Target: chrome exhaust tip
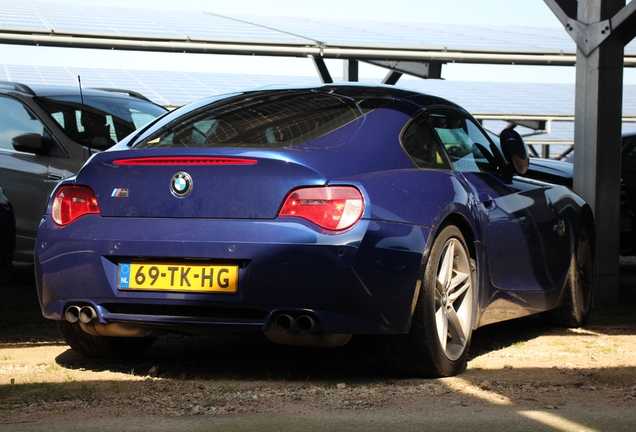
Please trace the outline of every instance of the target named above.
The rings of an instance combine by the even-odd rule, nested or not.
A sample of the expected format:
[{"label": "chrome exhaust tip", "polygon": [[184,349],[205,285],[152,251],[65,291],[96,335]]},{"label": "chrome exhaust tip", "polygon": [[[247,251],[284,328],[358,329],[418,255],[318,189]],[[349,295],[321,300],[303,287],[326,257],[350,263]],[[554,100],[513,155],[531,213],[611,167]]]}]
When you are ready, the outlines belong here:
[{"label": "chrome exhaust tip", "polygon": [[66,320],[71,323],[76,323],[79,319],[80,311],[80,307],[78,306],[72,305],[74,306],[70,306],[66,309],[65,316]]},{"label": "chrome exhaust tip", "polygon": [[296,319],[290,315],[282,314],[277,317],[275,323],[276,323],[276,327],[278,331],[283,332],[294,331],[296,327]]},{"label": "chrome exhaust tip", "polygon": [[80,322],[86,324],[90,323],[93,319],[97,317],[97,314],[94,308],[90,306],[83,306],[80,310],[79,308],[79,313],[78,318]]},{"label": "chrome exhaust tip", "polygon": [[296,328],[299,333],[303,334],[310,333],[314,333],[318,331],[318,326],[316,320],[310,316],[306,315],[301,315],[296,321]]}]

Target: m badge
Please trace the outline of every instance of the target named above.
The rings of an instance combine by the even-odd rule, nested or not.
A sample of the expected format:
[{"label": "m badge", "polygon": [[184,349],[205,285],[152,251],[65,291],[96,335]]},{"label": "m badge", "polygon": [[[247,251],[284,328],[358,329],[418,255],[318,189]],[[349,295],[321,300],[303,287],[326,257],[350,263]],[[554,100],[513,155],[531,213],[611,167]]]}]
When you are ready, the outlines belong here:
[{"label": "m badge", "polygon": [[118,198],[128,198],[129,194],[129,193],[127,188],[115,188],[112,193],[111,196],[111,197]]}]

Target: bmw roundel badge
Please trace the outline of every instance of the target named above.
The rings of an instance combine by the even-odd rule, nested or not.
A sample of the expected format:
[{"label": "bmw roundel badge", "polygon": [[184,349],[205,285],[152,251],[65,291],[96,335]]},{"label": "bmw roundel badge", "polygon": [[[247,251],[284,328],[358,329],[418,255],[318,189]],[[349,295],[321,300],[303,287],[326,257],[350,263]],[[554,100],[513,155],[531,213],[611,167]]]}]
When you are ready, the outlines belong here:
[{"label": "bmw roundel badge", "polygon": [[171,191],[173,195],[180,198],[188,195],[191,193],[193,186],[193,181],[191,176],[185,172],[181,171],[174,174],[172,178],[170,183]]}]

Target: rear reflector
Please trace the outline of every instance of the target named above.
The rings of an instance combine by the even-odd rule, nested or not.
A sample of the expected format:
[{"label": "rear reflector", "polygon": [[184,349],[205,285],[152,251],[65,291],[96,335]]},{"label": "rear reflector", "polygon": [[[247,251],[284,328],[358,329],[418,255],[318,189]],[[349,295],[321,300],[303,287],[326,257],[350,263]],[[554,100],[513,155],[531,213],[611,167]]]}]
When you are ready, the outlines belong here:
[{"label": "rear reflector", "polygon": [[100,212],[97,200],[91,188],[86,186],[63,186],[57,192],[54,198],[52,206],[52,217],[56,224],[64,226],[69,224],[85,214],[99,214]]},{"label": "rear reflector", "polygon": [[210,157],[181,157],[166,156],[162,157],[131,158],[123,159],[114,160],[114,165],[252,165],[257,163],[256,159],[234,158]]},{"label": "rear reflector", "polygon": [[364,209],[364,201],[361,193],[357,188],[348,186],[327,186],[296,189],[288,194],[278,216],[292,216],[304,218],[325,229],[335,231],[346,230],[356,224],[362,216]]}]

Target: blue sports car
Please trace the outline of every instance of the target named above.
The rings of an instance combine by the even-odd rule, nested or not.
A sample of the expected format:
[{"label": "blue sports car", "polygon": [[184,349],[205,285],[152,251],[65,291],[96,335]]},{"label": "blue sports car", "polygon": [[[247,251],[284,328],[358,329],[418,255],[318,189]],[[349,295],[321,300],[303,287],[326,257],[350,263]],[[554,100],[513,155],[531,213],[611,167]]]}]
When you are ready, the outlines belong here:
[{"label": "blue sports car", "polygon": [[500,143],[495,143],[467,111],[442,98],[395,88],[352,85],[330,85],[307,88],[262,89],[219,96],[191,103],[164,116],[104,152],[94,155],[74,178],[61,182],[53,194],[37,234],[35,267],[39,298],[44,317],[55,320],[70,347],[87,356],[122,356],[142,353],[163,333],[254,332],[281,344],[334,347],[344,345],[355,335],[378,334],[388,360],[397,372],[418,376],[450,376],[463,371],[473,329],[488,324],[541,312],[558,325],[581,326],[588,320],[593,297],[594,220],[589,206],[568,188],[522,177],[528,166],[528,155],[521,137],[512,130],[502,131]]}]

